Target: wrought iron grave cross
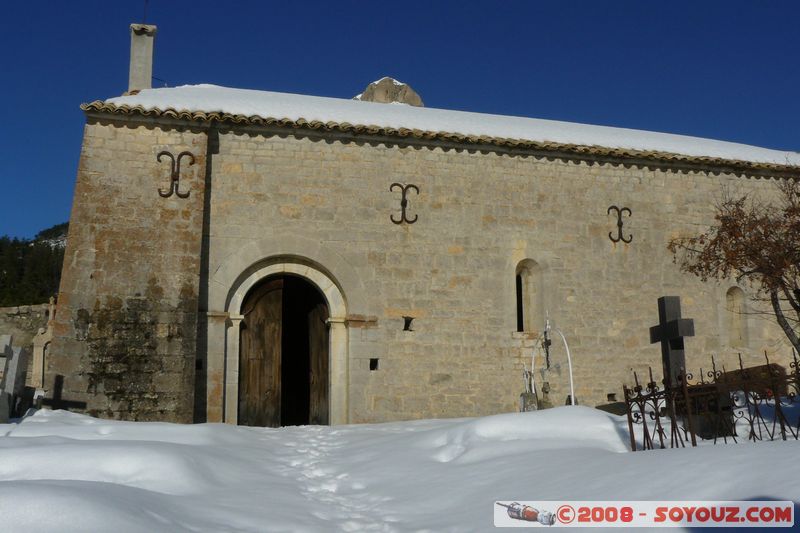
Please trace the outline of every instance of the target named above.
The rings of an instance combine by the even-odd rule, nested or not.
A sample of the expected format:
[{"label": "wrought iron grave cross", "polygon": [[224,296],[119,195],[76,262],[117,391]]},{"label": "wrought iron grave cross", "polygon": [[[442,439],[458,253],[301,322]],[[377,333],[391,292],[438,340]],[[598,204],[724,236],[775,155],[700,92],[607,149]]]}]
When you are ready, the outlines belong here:
[{"label": "wrought iron grave cross", "polygon": [[666,296],[658,298],[659,324],[650,328],[650,344],[660,342],[661,346],[665,386],[670,387],[677,385],[677,377],[686,367],[685,360],[684,337],[694,336],[694,320],[681,317],[680,298],[676,296]]}]

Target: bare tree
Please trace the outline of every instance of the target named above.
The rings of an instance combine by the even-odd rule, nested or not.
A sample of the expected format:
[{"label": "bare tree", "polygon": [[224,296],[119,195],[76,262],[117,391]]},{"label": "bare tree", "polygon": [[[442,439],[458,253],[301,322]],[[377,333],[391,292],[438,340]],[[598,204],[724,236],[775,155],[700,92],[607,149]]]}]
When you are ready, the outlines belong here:
[{"label": "bare tree", "polygon": [[726,196],[717,207],[714,224],[700,235],[677,238],[670,241],[668,248],[683,271],[694,274],[704,281],[734,277],[738,282],[747,282],[758,290],[758,295],[768,301],[777,322],[795,349],[800,351],[800,231],[800,181],[786,180],[778,183],[779,198],[772,202],[762,202],[745,196],[736,198]]}]

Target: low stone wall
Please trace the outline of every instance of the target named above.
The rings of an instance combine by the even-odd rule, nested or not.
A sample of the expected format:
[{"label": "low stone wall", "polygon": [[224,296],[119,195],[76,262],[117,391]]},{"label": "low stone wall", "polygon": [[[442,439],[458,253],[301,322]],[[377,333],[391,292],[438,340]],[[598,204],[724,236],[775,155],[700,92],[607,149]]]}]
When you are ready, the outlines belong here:
[{"label": "low stone wall", "polygon": [[[46,328],[49,317],[49,303],[8,307],[0,307],[0,335],[13,335],[13,345],[27,348],[31,354],[33,350],[33,338],[38,332],[40,328]],[[5,366],[5,358],[0,355],[0,378]],[[31,375],[30,366],[26,375]],[[30,358],[29,365],[33,364]]]}]

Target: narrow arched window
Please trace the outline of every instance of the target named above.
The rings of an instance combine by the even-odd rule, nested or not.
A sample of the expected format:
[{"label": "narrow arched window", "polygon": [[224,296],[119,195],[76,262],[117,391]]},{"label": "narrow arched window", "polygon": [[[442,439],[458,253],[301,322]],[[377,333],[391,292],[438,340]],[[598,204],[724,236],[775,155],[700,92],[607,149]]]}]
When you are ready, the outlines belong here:
[{"label": "narrow arched window", "polygon": [[747,325],[746,320],[745,297],[744,293],[740,287],[731,287],[726,294],[726,323],[728,335],[728,345],[732,347],[742,347],[747,345]]},{"label": "narrow arched window", "polygon": [[516,315],[517,331],[534,331],[543,326],[542,279],[542,272],[539,264],[529,258],[520,262],[517,267],[515,276],[516,296]]},{"label": "narrow arched window", "polygon": [[523,293],[523,283],[521,274],[517,273],[515,277],[516,287],[516,306],[517,328],[518,332],[524,331],[524,316]]}]

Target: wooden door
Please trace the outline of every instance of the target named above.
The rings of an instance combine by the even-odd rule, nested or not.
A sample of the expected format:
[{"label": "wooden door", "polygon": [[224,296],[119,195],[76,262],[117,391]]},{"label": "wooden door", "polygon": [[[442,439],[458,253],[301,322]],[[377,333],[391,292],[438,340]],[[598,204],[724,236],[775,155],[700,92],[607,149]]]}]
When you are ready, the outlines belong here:
[{"label": "wooden door", "polygon": [[328,425],[328,409],[329,359],[328,352],[329,340],[327,319],[328,315],[327,305],[321,301],[311,308],[308,315],[309,356],[310,362],[310,385],[309,424]]},{"label": "wooden door", "polygon": [[238,424],[250,426],[275,427],[281,426],[281,369],[283,301],[283,279],[276,279],[268,281],[248,295],[242,307],[243,319],[240,336],[239,403]]}]

